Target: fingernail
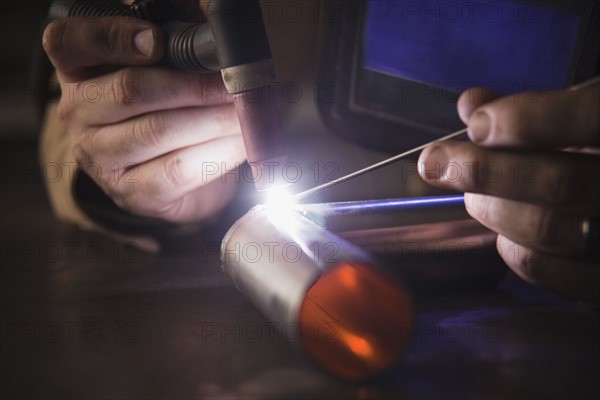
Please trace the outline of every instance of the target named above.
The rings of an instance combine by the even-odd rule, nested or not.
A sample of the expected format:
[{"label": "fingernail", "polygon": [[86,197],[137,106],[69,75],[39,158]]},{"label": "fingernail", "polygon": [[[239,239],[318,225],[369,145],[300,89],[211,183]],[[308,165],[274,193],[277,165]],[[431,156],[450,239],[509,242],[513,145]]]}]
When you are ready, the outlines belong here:
[{"label": "fingernail", "polygon": [[431,149],[427,155],[425,160],[420,162],[418,167],[421,176],[428,180],[438,180],[441,178],[443,170],[447,162],[447,157],[445,152],[440,146],[436,146]]},{"label": "fingernail", "polygon": [[471,193],[464,193],[464,201],[465,207],[468,213],[474,218],[478,217],[480,211],[482,207],[481,196]]},{"label": "fingernail", "polygon": [[147,29],[140,32],[135,36],[134,41],[135,45],[140,53],[147,57],[149,57],[153,54],[154,50],[154,43],[155,45],[154,35],[152,29]]},{"label": "fingernail", "polygon": [[490,129],[490,118],[487,112],[479,111],[472,115],[469,121],[468,128],[468,133],[472,141],[477,142],[482,142],[488,137]]}]

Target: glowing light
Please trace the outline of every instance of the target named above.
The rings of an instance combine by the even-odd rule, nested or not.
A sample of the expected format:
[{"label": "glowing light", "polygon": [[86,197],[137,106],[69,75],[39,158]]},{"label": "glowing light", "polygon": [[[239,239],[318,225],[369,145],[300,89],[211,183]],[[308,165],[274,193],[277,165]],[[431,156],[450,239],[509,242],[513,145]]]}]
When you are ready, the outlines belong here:
[{"label": "glowing light", "polygon": [[350,289],[355,289],[357,286],[357,280],[356,271],[353,269],[349,269],[345,268],[347,269],[342,269],[340,272],[340,279],[343,284]]},{"label": "glowing light", "polygon": [[365,358],[369,358],[372,357],[373,353],[372,349],[369,343],[365,339],[356,337],[357,338],[352,338],[348,340],[348,344],[351,350],[356,354]]},{"label": "glowing light", "polygon": [[287,192],[284,188],[274,188],[269,191],[267,200],[264,205],[268,217],[272,223],[281,226],[288,226],[293,225],[295,216],[294,208],[295,202],[292,195]]},{"label": "glowing light", "polygon": [[349,332],[342,328],[339,333],[342,340],[348,347],[348,348],[358,356],[364,359],[371,359],[374,355],[374,351],[370,343],[365,339],[359,336],[353,334]]},{"label": "glowing light", "polygon": [[268,196],[266,201],[265,206],[270,207],[279,207],[288,206],[290,207],[295,204],[293,197],[285,188],[281,187],[275,187],[268,191]]}]

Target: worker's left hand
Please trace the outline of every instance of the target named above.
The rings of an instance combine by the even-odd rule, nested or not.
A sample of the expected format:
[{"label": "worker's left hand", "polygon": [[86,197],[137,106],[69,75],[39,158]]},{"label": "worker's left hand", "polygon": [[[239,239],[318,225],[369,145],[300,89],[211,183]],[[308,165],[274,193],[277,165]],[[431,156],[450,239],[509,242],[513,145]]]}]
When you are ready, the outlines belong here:
[{"label": "worker's left hand", "polygon": [[471,216],[498,233],[497,245],[499,253],[509,267],[525,280],[558,293],[593,304],[599,304],[600,280],[599,244],[597,237],[598,219],[600,212],[600,83],[575,91],[539,92],[523,93],[500,98],[492,92],[479,88],[467,90],[459,98],[458,109],[461,119],[467,124],[471,142],[442,142],[431,145],[422,152],[419,161],[419,173],[425,181],[434,185],[465,192],[465,205]]}]

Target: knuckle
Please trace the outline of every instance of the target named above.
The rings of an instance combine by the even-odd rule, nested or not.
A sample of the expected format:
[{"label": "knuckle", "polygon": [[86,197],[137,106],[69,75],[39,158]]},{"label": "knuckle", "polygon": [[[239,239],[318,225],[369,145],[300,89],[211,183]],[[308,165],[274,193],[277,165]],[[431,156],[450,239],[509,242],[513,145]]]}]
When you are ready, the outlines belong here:
[{"label": "knuckle", "polygon": [[95,153],[91,144],[92,139],[85,138],[78,141],[73,148],[75,159],[80,169],[84,172],[101,187],[106,194],[114,200],[122,199],[125,194],[126,186],[121,184],[121,179],[122,171],[117,169],[116,164],[111,165],[97,162],[93,155]]},{"label": "knuckle", "polygon": [[174,155],[167,158],[164,164],[164,169],[163,173],[167,183],[172,187],[184,186],[189,184],[193,178],[192,174],[186,169],[185,163],[179,155]]},{"label": "knuckle", "polygon": [[121,192],[116,190],[111,186],[104,189],[107,194],[119,208],[129,212],[135,213],[136,208],[130,197],[126,196]]},{"label": "knuckle", "polygon": [[57,116],[60,122],[68,124],[72,118],[74,113],[74,109],[73,102],[63,95],[60,100],[56,110]]},{"label": "knuckle", "polygon": [[140,215],[144,215],[162,219],[168,221],[175,222],[179,221],[183,218],[185,209],[184,210],[183,198],[178,198],[172,201],[164,199],[160,192],[158,192],[150,185],[145,187],[140,191],[127,191],[121,188],[116,189],[110,188],[110,195],[115,203],[121,208],[130,212]]},{"label": "knuckle", "polygon": [[137,208],[133,200],[132,195],[135,194],[135,191],[128,190],[128,185],[121,184],[121,178],[120,174],[114,174],[113,171],[106,171],[106,173],[101,173],[99,176],[98,182],[107,195],[111,198],[116,205],[125,210],[129,211],[133,211]]},{"label": "knuckle", "polygon": [[114,200],[119,198],[122,194],[117,175],[109,167],[103,166],[94,161],[93,154],[88,144],[89,140],[80,140],[73,148],[74,157],[81,171],[85,173],[102,188],[105,193]]},{"label": "knuckle", "polygon": [[535,247],[528,244],[524,245],[499,235],[497,239],[497,248],[500,255],[507,265],[519,275],[523,279],[531,283],[537,283],[542,277],[541,263],[543,260],[543,255],[535,250]]},{"label": "knuckle", "polygon": [[178,198],[178,199],[156,209],[155,211],[155,215],[166,221],[171,222],[177,222],[183,219],[185,210],[184,206],[184,202],[183,198]]},{"label": "knuckle", "polygon": [[140,72],[139,68],[127,67],[121,69],[116,73],[110,88],[114,103],[123,106],[129,105],[136,102],[138,81],[140,80]]},{"label": "knuckle", "polygon": [[154,148],[159,147],[166,141],[165,137],[168,131],[166,117],[164,113],[153,113],[134,122],[132,128],[132,141],[137,144]]},{"label": "knuckle", "polygon": [[73,149],[73,153],[76,163],[81,167],[85,169],[85,166],[91,162],[89,153],[86,150],[84,146],[81,142],[74,144]]},{"label": "knuckle", "polygon": [[69,20],[63,19],[59,19],[52,22],[48,25],[44,31],[42,40],[42,44],[44,49],[46,53],[53,62],[57,62],[60,57],[64,42],[64,35],[68,21]]},{"label": "knuckle", "polygon": [[[93,169],[96,173],[95,179],[105,191],[112,199],[117,198],[122,194],[121,189],[119,183],[118,176],[112,177],[111,171],[105,170],[104,171],[98,166],[94,165]],[[90,170],[92,169],[88,168]]]},{"label": "knuckle", "polygon": [[73,152],[77,162],[81,162],[80,166],[85,166],[91,164],[93,164],[96,158],[95,156],[96,152],[95,140],[95,136],[93,132],[88,130],[81,130],[83,131],[73,132],[70,139],[72,144]]},{"label": "knuckle", "polygon": [[501,257],[509,267],[513,270],[522,278],[529,282],[534,283],[533,277],[539,277],[539,267],[540,253],[538,253],[531,247],[516,242],[503,236],[499,235],[496,243],[498,251]]}]

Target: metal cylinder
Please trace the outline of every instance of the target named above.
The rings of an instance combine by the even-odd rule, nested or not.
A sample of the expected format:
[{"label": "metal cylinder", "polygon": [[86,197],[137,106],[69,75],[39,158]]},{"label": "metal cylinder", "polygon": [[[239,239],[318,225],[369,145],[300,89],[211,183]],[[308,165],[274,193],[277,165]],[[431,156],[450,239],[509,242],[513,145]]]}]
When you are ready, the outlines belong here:
[{"label": "metal cylinder", "polygon": [[382,372],[395,363],[407,344],[407,327],[412,323],[412,310],[410,298],[403,286],[375,266],[374,260],[363,251],[296,212],[272,213],[269,207],[257,206],[235,223],[223,240],[221,254],[223,269],[232,279],[240,291],[278,327],[296,326],[300,333],[300,342],[311,358],[328,371],[345,379],[360,380]]},{"label": "metal cylinder", "polygon": [[313,204],[297,206],[305,216],[380,259],[388,271],[399,275],[416,294],[444,291],[455,291],[461,289],[479,289],[495,285],[504,278],[507,269],[496,249],[497,234],[470,217],[464,206],[464,197],[460,195],[417,198]]}]

